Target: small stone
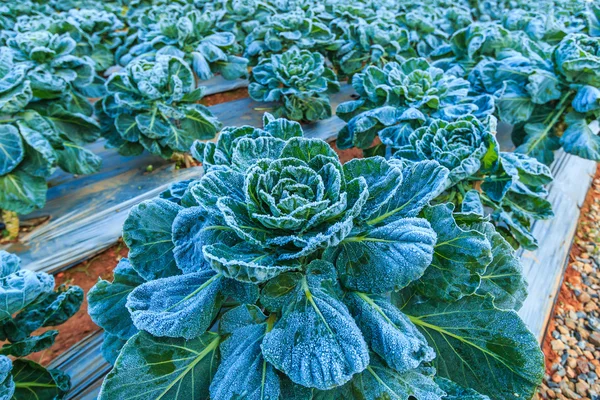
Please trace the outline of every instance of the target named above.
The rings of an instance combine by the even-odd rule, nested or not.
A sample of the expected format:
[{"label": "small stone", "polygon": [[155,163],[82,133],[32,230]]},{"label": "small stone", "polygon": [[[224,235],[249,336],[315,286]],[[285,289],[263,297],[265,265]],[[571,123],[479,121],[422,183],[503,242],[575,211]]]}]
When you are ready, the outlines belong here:
[{"label": "small stone", "polygon": [[591,301],[587,303],[586,303],[584,307],[584,310],[589,313],[590,312],[592,312],[598,310],[598,307],[596,303]]},{"label": "small stone", "polygon": [[558,340],[555,340],[551,341],[551,346],[554,351],[556,351],[556,352],[565,350],[565,343],[564,343],[560,340],[556,339]]},{"label": "small stone", "polygon": [[588,338],[589,343],[597,347],[600,347],[600,333],[596,332],[593,332]]},{"label": "small stone", "polygon": [[556,383],[560,383],[562,380],[562,376],[557,372],[552,375],[552,381]]},{"label": "small stone", "polygon": [[580,373],[587,374],[589,371],[590,370],[588,360],[586,359],[577,359],[576,362],[576,370]]},{"label": "small stone", "polygon": [[589,389],[589,385],[584,381],[580,380],[576,383],[575,388],[576,386],[576,391],[579,395],[583,396],[587,396],[587,393]]}]

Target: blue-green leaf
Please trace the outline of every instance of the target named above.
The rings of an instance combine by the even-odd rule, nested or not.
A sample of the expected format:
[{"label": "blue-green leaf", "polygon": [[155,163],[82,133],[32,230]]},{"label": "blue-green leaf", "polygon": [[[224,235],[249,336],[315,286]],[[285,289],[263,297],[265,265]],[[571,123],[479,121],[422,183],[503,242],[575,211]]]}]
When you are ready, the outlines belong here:
[{"label": "blue-green leaf", "polygon": [[336,247],[327,249],[324,257],[335,265],[342,283],[348,289],[369,293],[383,293],[404,288],[413,281],[421,277],[432,260],[436,235],[427,220],[419,218],[402,218],[378,227],[359,232],[346,238]]},{"label": "blue-green leaf", "polygon": [[153,280],[142,284],[134,289],[128,296],[126,305],[131,314],[131,318],[136,328],[150,333],[155,336],[162,337],[182,337],[188,339],[192,339],[199,336],[208,329],[215,314],[220,307],[222,297],[219,292],[222,278],[211,270]]},{"label": "blue-green leaf", "polygon": [[99,396],[99,400],[106,400],[118,398],[134,398],[142,400],[168,399],[173,400],[206,399],[209,395],[209,386],[219,363],[219,356],[218,349],[221,339],[219,335],[209,332],[191,340],[167,338],[156,338],[144,332],[140,332],[127,341],[113,368],[104,381]]},{"label": "blue-green leaf", "polygon": [[156,199],[143,202],[132,208],[123,226],[123,239],[130,250],[129,257],[132,266],[143,279],[148,280],[175,275],[179,273],[173,254],[172,227],[173,221],[182,207],[163,199]]},{"label": "blue-green leaf", "polygon": [[126,307],[127,297],[134,289],[145,282],[132,267],[128,259],[122,259],[114,270],[114,278],[113,283],[100,279],[96,284],[88,293],[88,312],[94,322],[110,334],[122,339],[127,339],[137,332],[137,328],[133,325],[129,311]]},{"label": "blue-green leaf", "polygon": [[[281,318],[263,340],[262,351],[266,360],[289,377],[294,382],[301,385],[324,390],[343,384],[351,379],[353,375],[364,370],[369,362],[367,346],[359,329],[345,306],[337,297],[333,289],[335,274],[332,264],[317,260],[309,264],[306,277],[292,272],[297,279],[291,280],[284,274],[269,282],[263,290],[263,299],[268,303],[285,303]],[[288,286],[288,290],[280,290]]]},{"label": "blue-green leaf", "polygon": [[533,396],[544,375],[544,357],[537,340],[514,311],[502,311],[494,307],[493,298],[475,295],[463,298],[455,303],[442,303],[438,301],[423,299],[405,292],[403,300],[398,299],[399,307],[422,332],[437,352],[437,356],[433,363],[438,375],[449,379],[460,385],[471,388],[493,399],[522,398],[527,399]]}]

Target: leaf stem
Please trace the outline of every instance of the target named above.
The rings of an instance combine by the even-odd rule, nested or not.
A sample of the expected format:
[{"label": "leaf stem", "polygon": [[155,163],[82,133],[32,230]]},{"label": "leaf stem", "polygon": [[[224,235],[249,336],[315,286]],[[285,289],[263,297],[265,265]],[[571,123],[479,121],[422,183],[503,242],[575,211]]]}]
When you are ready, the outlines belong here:
[{"label": "leaf stem", "polygon": [[532,150],[536,148],[539,143],[546,137],[552,128],[558,121],[560,117],[564,112],[568,106],[565,103],[574,92],[571,90],[566,93],[561,99],[556,108],[557,112],[551,114],[545,119],[543,124],[547,125],[541,135],[538,136],[538,137],[529,148],[529,150],[525,154],[529,155]]}]

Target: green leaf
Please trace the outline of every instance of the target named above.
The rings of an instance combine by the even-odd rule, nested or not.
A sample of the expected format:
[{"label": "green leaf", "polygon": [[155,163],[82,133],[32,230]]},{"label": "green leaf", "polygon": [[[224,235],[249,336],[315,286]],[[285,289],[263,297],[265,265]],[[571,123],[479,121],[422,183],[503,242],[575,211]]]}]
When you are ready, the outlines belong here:
[{"label": "green leaf", "polygon": [[4,356],[0,356],[0,398],[5,399],[12,399],[15,389],[15,385],[12,376],[12,367],[13,369],[12,361],[8,357]]},{"label": "green leaf", "polygon": [[0,209],[12,211],[21,214],[27,214],[36,209],[42,208],[45,205],[47,188],[46,179],[30,175],[17,169],[16,171],[0,177]]},{"label": "green leaf", "polygon": [[88,293],[88,312],[93,321],[107,332],[121,339],[127,339],[137,332],[137,328],[133,325],[129,311],[126,307],[127,296],[137,287],[145,282],[132,267],[128,259],[124,258],[119,263],[114,271],[114,279],[112,283],[101,279],[92,287]]},{"label": "green leaf", "polygon": [[156,338],[144,332],[140,332],[127,341],[116,361],[115,365],[104,381],[99,396],[99,400],[105,400],[119,398],[134,398],[142,400],[169,399],[187,400],[192,399],[206,399],[209,395],[209,386],[219,363],[219,356],[218,349],[221,339],[219,335],[211,332],[207,332],[192,340],[166,338]]},{"label": "green leaf", "polygon": [[403,171],[403,181],[396,189],[394,194],[386,202],[382,203],[378,211],[371,215],[369,220],[365,221],[370,225],[376,225],[385,221],[387,223],[397,219],[417,216],[424,206],[427,204],[443,190],[448,176],[448,170],[434,161],[421,161],[408,166]]},{"label": "green leaf", "polygon": [[530,118],[534,110],[535,106],[529,94],[516,81],[505,81],[502,91],[501,97],[496,100],[496,104],[498,108],[498,113],[500,120],[512,124],[523,122],[527,122]]},{"label": "green leaf", "polygon": [[61,132],[73,142],[77,144],[82,145],[96,141],[101,136],[101,130],[97,121],[91,117],[78,113],[73,113],[58,107],[50,113],[47,117],[55,127],[57,131]]},{"label": "green leaf", "polygon": [[454,301],[474,293],[480,285],[480,276],[485,271],[487,266],[492,260],[492,256],[490,243],[484,234],[475,230],[463,229],[457,225],[452,212],[452,206],[447,204],[440,204],[424,209],[424,217],[431,223],[432,229],[437,233],[437,241],[434,247],[433,261],[420,280],[416,283],[415,288],[425,296],[443,301]]},{"label": "green leaf", "polygon": [[565,118],[565,122],[567,123],[567,127],[560,139],[561,144],[567,153],[576,155],[583,158],[596,161],[600,161],[600,137],[592,131],[588,123],[584,114],[574,113],[569,113]]},{"label": "green leaf", "polygon": [[23,308],[13,320],[21,335],[20,339],[8,336],[10,341],[21,340],[35,331],[40,328],[61,325],[74,315],[79,310],[82,303],[84,295],[82,289],[76,286],[71,286],[68,289],[62,286],[56,291],[48,294],[40,301]]},{"label": "green leaf", "polygon": [[243,305],[226,312],[220,322],[220,331],[224,334],[223,325],[228,328],[224,330],[231,335],[220,345],[221,357],[221,362],[210,387],[211,399],[231,399],[242,398],[250,400],[275,399],[280,398],[280,379],[274,367],[266,362],[262,354],[261,347],[262,341],[272,325],[258,307],[251,305]]},{"label": "green leaf", "polygon": [[10,253],[4,250],[0,250],[0,278],[4,278],[11,274],[15,273],[20,270],[20,266],[21,260],[17,255]]},{"label": "green leaf", "polygon": [[209,270],[200,272],[157,279],[144,283],[137,287],[128,295],[126,305],[131,314],[131,318],[136,328],[143,330],[159,337],[182,337],[188,339],[192,339],[201,335],[209,328],[214,317],[220,308],[222,297],[219,292],[221,287],[221,276],[213,271]]},{"label": "green leaf", "polygon": [[255,283],[265,282],[284,272],[300,269],[300,266],[295,262],[284,262],[280,261],[276,258],[275,254],[264,250],[256,246],[251,245],[246,242],[242,242],[232,246],[222,243],[217,243],[213,245],[208,245],[203,248],[204,257],[209,261],[213,269],[219,272],[229,278],[244,282]]},{"label": "green leaf", "polygon": [[[21,84],[14,87],[8,91],[3,91],[0,95],[0,114],[10,115],[22,111],[32,99],[33,95],[29,81],[25,81]],[[6,76],[2,78],[4,82],[8,79]],[[5,86],[3,82],[1,86]]]},{"label": "green leaf", "polygon": [[413,281],[421,277],[432,260],[436,236],[430,225],[425,219],[417,218],[406,218],[396,220],[384,225],[349,236],[336,247],[327,249],[324,258],[330,261],[335,265],[342,283],[348,289],[369,293],[383,293],[404,288]]},{"label": "green leaf", "polygon": [[409,319],[383,297],[369,296],[363,293],[351,292],[345,295],[344,300],[357,324],[361,330],[370,349],[379,355],[385,362],[389,366],[398,372],[405,372],[417,368],[423,363],[427,363],[435,359],[435,352],[428,344],[426,340]]},{"label": "green leaf", "polygon": [[173,255],[172,227],[173,221],[182,207],[176,204],[163,199],[155,199],[143,202],[132,208],[123,226],[123,239],[130,250],[129,259],[132,265],[139,275],[146,280],[150,280],[179,274]]},{"label": "green leaf", "polygon": [[444,398],[444,393],[433,380],[433,371],[415,369],[400,373],[390,368],[377,356],[373,354],[371,362],[365,371],[353,378],[352,384],[356,398],[365,399],[375,399],[408,400],[415,398],[421,400],[440,400]]},{"label": "green leaf", "polygon": [[0,354],[5,355],[9,355],[17,357],[24,357],[30,354],[44,350],[52,346],[59,331],[51,330],[45,332],[38,336],[31,336],[17,342],[13,342],[3,345],[0,349]]},{"label": "green leaf", "polygon": [[554,158],[553,152],[559,148],[560,148],[559,139],[554,134],[551,127],[542,123],[528,123],[524,125],[525,139],[523,143],[515,149],[515,152],[524,154],[535,158],[539,161],[547,165],[550,165]]},{"label": "green leaf", "polygon": [[21,136],[18,131],[14,126],[7,124],[0,124],[0,176],[5,175],[14,170],[23,159],[25,155],[25,150]]},{"label": "green leaf", "polygon": [[28,270],[20,270],[1,279],[0,280],[0,321],[9,318],[18,311],[41,298],[42,298],[54,289],[54,279],[50,276],[44,273],[38,273]]},{"label": "green leaf", "polygon": [[70,387],[68,376],[56,373],[54,370],[48,370],[42,366],[32,361],[24,359],[18,359],[13,362],[13,369],[12,373],[15,386],[15,390],[13,398],[22,398],[26,399],[31,398],[33,392],[35,394],[35,398],[41,400],[51,400],[63,398]]},{"label": "green leaf", "polygon": [[544,375],[544,357],[537,340],[514,311],[505,311],[494,308],[492,296],[484,297],[476,295],[463,298],[453,303],[443,303],[429,299],[423,299],[405,292],[404,299],[397,298],[400,308],[423,333],[432,347],[436,348],[437,358],[432,362],[438,374],[463,386],[468,387],[497,400],[517,398],[529,399],[533,396]]},{"label": "green leaf", "polygon": [[529,76],[529,82],[526,86],[527,91],[530,93],[532,102],[536,104],[544,104],[554,100],[558,100],[561,96],[561,90],[560,81],[557,76],[550,72],[542,70],[536,70],[533,74]]},{"label": "green leaf", "polygon": [[262,349],[264,358],[276,368],[286,374],[293,382],[305,386],[325,390],[343,384],[351,379],[353,375],[365,369],[369,362],[368,349],[360,331],[344,304],[338,299],[333,288],[335,281],[335,272],[331,264],[317,259],[308,266],[306,276],[296,273],[285,273],[270,281],[263,289],[261,298],[264,304],[272,304],[284,305],[281,317],[263,340]]},{"label": "green leaf", "polygon": [[483,295],[489,294],[493,296],[495,306],[501,309],[508,309],[519,310],[527,296],[527,284],[523,276],[522,266],[520,261],[512,247],[495,229],[492,224],[486,223],[482,223],[478,229],[486,234],[492,246],[492,254],[493,260],[487,267],[481,278],[481,284],[477,291],[478,294]]},{"label": "green leaf", "polygon": [[471,389],[464,388],[449,380],[444,378],[439,377],[435,377],[434,380],[443,391],[446,392],[445,400],[489,400],[489,397],[482,395]]},{"label": "green leaf", "polygon": [[383,157],[372,157],[363,159],[353,159],[344,164],[344,173],[348,181],[362,176],[366,181],[369,191],[369,196],[363,208],[359,217],[362,220],[367,220],[395,195],[401,186],[403,178],[401,169],[390,165]]},{"label": "green leaf", "polygon": [[94,173],[100,170],[102,163],[102,159],[92,152],[84,148],[73,143],[64,142],[64,149],[55,150],[58,157],[58,163],[61,168],[67,172],[79,175],[85,175]]},{"label": "green leaf", "polygon": [[24,121],[21,120],[16,122],[25,144],[26,154],[21,167],[26,172],[31,175],[39,177],[47,177],[52,174],[57,164],[57,156],[49,140],[44,135],[44,126],[32,128]]}]

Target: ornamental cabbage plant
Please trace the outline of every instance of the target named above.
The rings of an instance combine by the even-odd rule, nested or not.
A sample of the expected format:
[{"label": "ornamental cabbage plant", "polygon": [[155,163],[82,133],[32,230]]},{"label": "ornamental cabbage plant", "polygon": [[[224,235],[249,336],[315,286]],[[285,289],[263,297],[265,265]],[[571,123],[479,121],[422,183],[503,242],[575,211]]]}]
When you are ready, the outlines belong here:
[{"label": "ornamental cabbage plant", "polygon": [[428,125],[418,128],[399,143],[393,145],[394,157],[413,162],[424,160],[434,160],[449,169],[449,176],[442,194],[435,199],[439,202],[451,202],[459,209],[470,208],[482,214],[485,208],[500,232],[516,247],[520,245],[529,250],[537,249],[537,242],[530,230],[533,221],[553,218],[552,205],[545,199],[547,192],[544,187],[552,181],[552,176],[548,167],[531,157],[519,153],[500,152],[496,137],[496,119],[492,115],[485,121],[480,121],[471,114],[453,121],[435,120]]},{"label": "ornamental cabbage plant", "polygon": [[342,75],[350,77],[359,72],[366,66],[376,66],[381,67],[389,61],[401,61],[416,55],[410,46],[409,35],[407,30],[400,27],[395,23],[382,20],[377,20],[369,22],[360,19],[337,25],[342,32],[338,37],[340,42],[330,54],[333,64],[337,67]]},{"label": "ornamental cabbage plant", "polygon": [[54,291],[54,278],[46,273],[21,269],[19,257],[0,250],[0,295],[2,306],[0,306],[0,338],[4,343],[0,350],[0,394],[3,399],[20,398],[42,398],[63,399],[70,388],[70,377],[57,369],[47,369],[38,363],[22,357],[44,350],[52,346],[58,333],[56,330],[46,330],[42,333],[33,335],[40,328],[57,326],[65,322],[78,311],[83,300],[83,290],[76,286],[60,286]]},{"label": "ornamental cabbage plant", "polygon": [[[59,63],[66,67],[56,71],[43,62],[20,61],[11,48],[2,47],[0,53],[0,209],[20,214],[26,214],[45,205],[47,186],[46,180],[58,167],[73,174],[89,174],[99,170],[101,163],[100,158],[85,148],[84,144],[92,142],[100,136],[99,126],[91,117],[92,109],[88,102],[72,91],[72,86],[67,82],[78,76],[76,71],[66,68],[72,56],[64,56]],[[34,58],[40,61],[49,49],[37,47],[31,53],[40,52]],[[62,89],[68,93],[60,93],[62,97],[55,98]],[[70,43],[70,38],[64,38],[66,43]]]},{"label": "ornamental cabbage plant", "polygon": [[170,158],[173,152],[187,152],[195,139],[212,139],[222,126],[207,107],[197,104],[204,94],[204,87],[196,87],[194,75],[189,65],[182,59],[172,56],[160,56],[154,62],[141,60],[131,62],[125,69],[110,76],[105,85],[108,95],[96,106],[97,112],[103,124],[103,134],[107,139],[110,146],[117,148],[120,153],[126,155],[139,155],[145,150],[165,158]]},{"label": "ornamental cabbage plant", "polygon": [[[548,52],[530,51],[531,46],[520,46],[520,51],[505,51],[496,59],[481,59],[469,74],[469,79],[477,90],[494,95],[497,99],[498,116],[501,120],[515,125],[513,140],[517,146],[516,152],[525,154],[536,158],[540,161],[549,164],[554,160],[554,152],[562,147],[566,152],[588,159],[600,160],[600,140],[591,122],[598,120],[600,105],[599,99],[600,81],[596,67],[600,65],[600,39],[579,33],[566,36]],[[527,43],[530,39],[519,36],[521,43]]]},{"label": "ornamental cabbage plant", "polygon": [[196,180],[174,183],[168,191],[133,208],[124,225],[123,236],[130,250],[129,258],[119,262],[113,283],[101,279],[88,294],[90,316],[105,330],[104,355],[114,366],[102,385],[100,399],[126,398],[153,399],[160,396],[176,399],[379,399],[483,399],[531,398],[544,373],[544,359],[536,340],[516,314],[527,292],[515,252],[483,215],[465,206],[459,213],[451,203],[431,204],[432,197],[446,186],[449,170],[435,161],[407,162],[379,157],[353,160],[342,166],[334,150],[324,141],[304,137],[300,124],[266,115],[263,129],[249,127],[225,128],[216,142],[196,143],[191,152],[203,165],[205,173]]},{"label": "ornamental cabbage plant", "polygon": [[253,30],[245,39],[245,49],[244,56],[249,59],[251,65],[256,65],[261,57],[267,57],[275,53],[281,53],[293,47],[303,50],[308,50],[326,54],[328,50],[337,48],[339,41],[326,24],[320,21],[313,11],[298,9],[285,13],[270,15],[265,22],[257,26]]},{"label": "ornamental cabbage plant", "polygon": [[315,121],[331,117],[332,113],[328,94],[339,91],[340,85],[334,72],[325,66],[325,59],[321,54],[299,49],[294,47],[282,54],[274,54],[267,58],[263,58],[257,66],[253,68],[251,82],[248,89],[250,95],[254,100],[277,103],[273,114],[298,121]]},{"label": "ornamental cabbage plant", "polygon": [[87,58],[74,56],[74,52],[77,46],[76,42],[67,34],[60,35],[42,30],[17,34],[6,41],[6,46],[12,52],[14,61],[23,65],[26,69],[33,96],[40,99],[52,99],[61,97],[70,92],[74,92],[92,83],[94,76],[94,62]]},{"label": "ornamental cabbage plant", "polygon": [[247,76],[248,72],[247,68],[248,60],[240,56],[242,49],[233,33],[220,31],[216,25],[219,18],[219,13],[210,11],[206,12],[176,5],[166,6],[157,5],[147,9],[135,25],[135,28],[125,44],[118,52],[121,65],[126,66],[133,61],[142,59],[152,61],[161,56],[166,55],[176,56],[187,61],[196,75],[201,80],[207,80],[215,74],[220,74],[226,79],[231,80]]},{"label": "ornamental cabbage plant", "polygon": [[355,147],[367,150],[371,153],[380,151],[382,146],[374,147],[374,140],[378,137],[384,145],[393,144],[401,136],[405,136],[432,118],[452,120],[469,113],[481,116],[489,115],[494,109],[493,97],[489,95],[470,96],[470,82],[433,66],[424,58],[413,58],[401,63],[391,62],[380,68],[372,65],[353,77],[352,84],[360,99],[340,104],[337,109],[336,114],[348,123],[339,133],[337,144],[340,149]]}]

